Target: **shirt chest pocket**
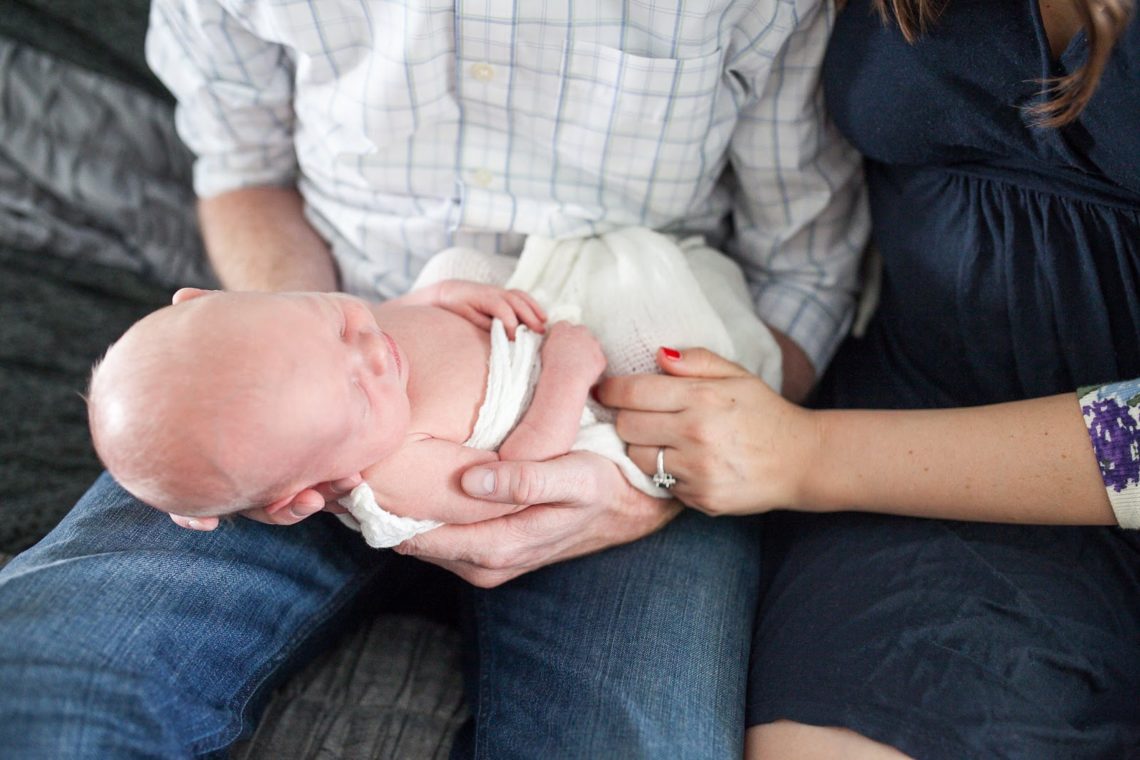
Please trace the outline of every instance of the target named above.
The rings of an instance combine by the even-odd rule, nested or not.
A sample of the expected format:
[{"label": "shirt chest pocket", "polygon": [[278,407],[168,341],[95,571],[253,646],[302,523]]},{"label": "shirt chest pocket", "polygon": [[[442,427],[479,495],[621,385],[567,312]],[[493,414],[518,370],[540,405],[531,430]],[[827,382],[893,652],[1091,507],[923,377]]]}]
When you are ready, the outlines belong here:
[{"label": "shirt chest pocket", "polygon": [[[661,58],[640,56],[591,42],[575,42],[558,54],[542,50],[531,63],[525,60],[526,46],[519,48],[519,77],[533,77],[533,82],[520,82],[534,113],[543,115],[531,125],[539,130],[549,128],[556,180],[565,194],[580,185],[588,195],[619,193],[621,206],[633,204],[653,217],[684,214],[706,165],[707,144],[716,120],[716,101],[721,80],[722,51],[692,58]],[[675,185],[676,192],[662,192]]]}]

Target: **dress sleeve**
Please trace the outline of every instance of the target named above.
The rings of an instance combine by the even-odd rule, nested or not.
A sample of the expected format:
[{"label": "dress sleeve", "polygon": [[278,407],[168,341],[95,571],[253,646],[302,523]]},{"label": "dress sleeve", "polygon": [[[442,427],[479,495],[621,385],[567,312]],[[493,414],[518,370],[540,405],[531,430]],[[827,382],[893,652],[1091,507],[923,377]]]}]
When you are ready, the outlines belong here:
[{"label": "dress sleeve", "polygon": [[735,234],[732,253],[744,269],[758,313],[766,323],[790,336],[808,355],[820,375],[850,325],[858,283],[859,263],[871,227],[860,157],[831,124],[824,111],[820,69],[834,18],[834,4],[823,0],[778,0],[755,4],[754,23],[742,25],[746,42],[734,51],[727,67],[739,90],[740,114],[728,153],[737,183],[733,215]]},{"label": "dress sleeve", "polygon": [[1078,390],[1080,405],[1110,501],[1119,525],[1124,528],[1140,529],[1140,378]]},{"label": "dress sleeve", "polygon": [[240,187],[295,184],[297,171],[294,143],[293,63],[285,48],[252,33],[250,21],[238,17],[216,0],[153,0],[146,44],[147,62],[177,99],[176,124],[180,137],[195,154],[194,184],[198,197],[207,197]]}]

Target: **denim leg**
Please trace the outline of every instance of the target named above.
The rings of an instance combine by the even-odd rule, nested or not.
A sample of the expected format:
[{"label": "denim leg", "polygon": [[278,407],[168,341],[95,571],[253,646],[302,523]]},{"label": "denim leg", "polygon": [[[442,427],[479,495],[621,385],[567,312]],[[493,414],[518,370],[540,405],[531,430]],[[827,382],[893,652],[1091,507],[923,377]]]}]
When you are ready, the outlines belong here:
[{"label": "denim leg", "polygon": [[208,534],[179,529],[164,515],[134,500],[105,473],[53,532],[0,571],[0,745],[6,758],[61,758],[184,757],[217,751],[239,738],[272,678],[305,658],[344,612],[353,596],[383,571],[386,582],[414,573],[416,564],[389,552],[375,552],[333,520],[322,515],[290,528],[272,528],[237,517]]},{"label": "denim leg", "polygon": [[507,758],[739,758],[742,754],[748,659],[759,587],[760,561],[759,532],[755,520],[712,519],[688,509],[662,531],[638,542],[534,572],[496,589],[472,592],[477,653],[468,687],[475,724],[457,743],[452,757]]}]

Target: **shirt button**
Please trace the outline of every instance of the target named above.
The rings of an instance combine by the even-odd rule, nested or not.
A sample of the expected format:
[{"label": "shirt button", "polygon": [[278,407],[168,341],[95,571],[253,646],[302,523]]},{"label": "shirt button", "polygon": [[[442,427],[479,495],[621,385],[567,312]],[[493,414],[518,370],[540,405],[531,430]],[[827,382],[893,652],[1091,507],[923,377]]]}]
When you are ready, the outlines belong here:
[{"label": "shirt button", "polygon": [[494,70],[492,66],[486,63],[474,63],[469,70],[471,76],[476,80],[482,82],[490,82],[494,77]]},{"label": "shirt button", "polygon": [[494,180],[494,176],[492,172],[485,168],[476,169],[472,174],[472,182],[480,187],[486,188],[490,186]]}]

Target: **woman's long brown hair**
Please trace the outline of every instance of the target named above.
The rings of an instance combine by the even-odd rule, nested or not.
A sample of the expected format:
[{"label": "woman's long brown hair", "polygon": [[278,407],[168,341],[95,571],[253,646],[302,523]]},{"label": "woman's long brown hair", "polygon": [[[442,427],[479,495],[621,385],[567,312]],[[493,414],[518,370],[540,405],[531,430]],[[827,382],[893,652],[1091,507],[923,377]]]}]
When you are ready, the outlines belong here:
[{"label": "woman's long brown hair", "polygon": [[[1075,120],[1094,94],[1114,46],[1124,30],[1134,9],[1134,0],[1070,0],[1074,4],[1081,19],[1089,51],[1086,61],[1081,67],[1069,74],[1047,80],[1050,97],[1046,102],[1028,108],[1042,127],[1060,127]],[[913,44],[939,16],[948,0],[872,0],[876,9],[885,22],[893,17],[905,39]]]}]

